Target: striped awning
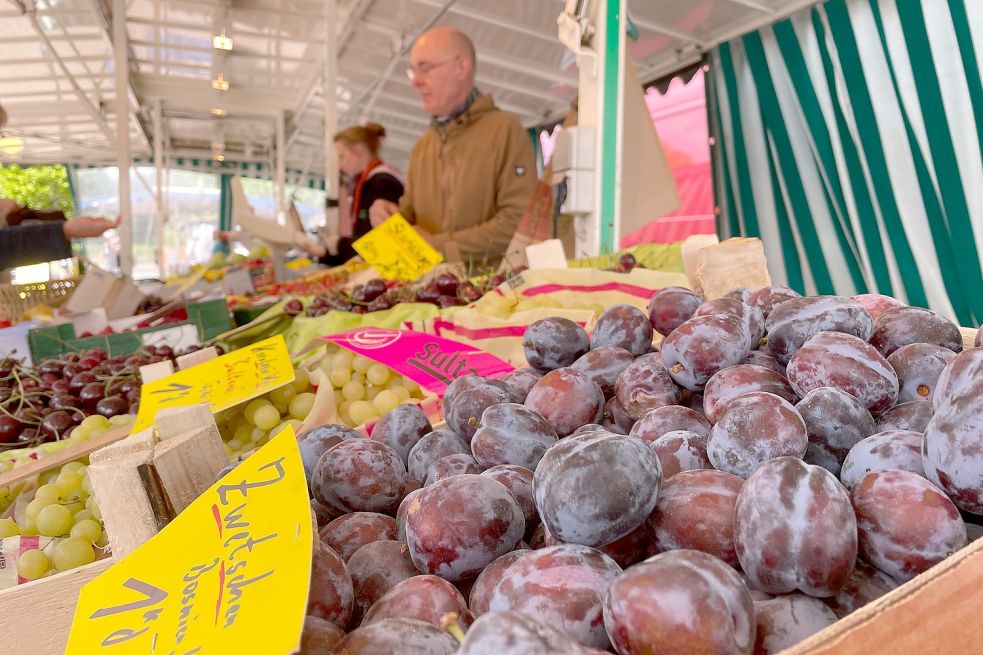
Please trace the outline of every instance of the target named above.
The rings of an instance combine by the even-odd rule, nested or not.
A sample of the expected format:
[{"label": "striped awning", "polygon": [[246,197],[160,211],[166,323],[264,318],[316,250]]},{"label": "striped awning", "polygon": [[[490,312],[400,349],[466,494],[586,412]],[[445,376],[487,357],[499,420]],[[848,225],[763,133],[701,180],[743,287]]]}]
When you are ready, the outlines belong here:
[{"label": "striped awning", "polygon": [[775,281],[809,294],[881,292],[943,313],[967,326],[983,323],[983,114],[983,3],[976,0],[832,0],[718,47],[711,54],[710,111],[714,134],[714,173],[721,236],[759,235],[765,244]]}]

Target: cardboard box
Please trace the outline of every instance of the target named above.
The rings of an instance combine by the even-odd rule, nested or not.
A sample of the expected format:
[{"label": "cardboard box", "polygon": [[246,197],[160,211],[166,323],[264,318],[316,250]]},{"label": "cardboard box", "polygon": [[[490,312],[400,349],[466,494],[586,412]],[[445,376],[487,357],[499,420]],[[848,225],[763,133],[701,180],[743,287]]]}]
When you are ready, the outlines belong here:
[{"label": "cardboard box", "polygon": [[131,316],[145,297],[132,281],[95,267],[90,267],[71,295],[61,308],[61,313],[69,315],[88,313],[101,307],[105,312],[107,319],[113,320]]}]

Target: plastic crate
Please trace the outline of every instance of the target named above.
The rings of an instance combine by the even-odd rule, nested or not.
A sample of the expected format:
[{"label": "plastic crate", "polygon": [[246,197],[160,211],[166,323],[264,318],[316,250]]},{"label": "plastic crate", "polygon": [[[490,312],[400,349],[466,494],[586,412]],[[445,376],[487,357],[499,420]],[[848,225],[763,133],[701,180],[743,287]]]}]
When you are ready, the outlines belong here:
[{"label": "plastic crate", "polygon": [[232,323],[225,298],[187,304],[188,320],[154,327],[113,334],[83,338],[76,338],[73,326],[69,323],[32,329],[27,335],[33,361],[38,362],[70,352],[80,352],[96,347],[102,348],[110,357],[128,354],[138,350],[144,346],[144,336],[150,334],[190,324],[196,328],[199,342],[208,340],[231,329]]}]

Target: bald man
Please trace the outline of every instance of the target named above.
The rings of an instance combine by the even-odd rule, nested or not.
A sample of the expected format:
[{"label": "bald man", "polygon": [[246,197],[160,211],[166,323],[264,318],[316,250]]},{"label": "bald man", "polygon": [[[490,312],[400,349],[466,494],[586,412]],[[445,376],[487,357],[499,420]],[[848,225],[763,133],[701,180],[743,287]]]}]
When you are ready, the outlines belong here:
[{"label": "bald man", "polygon": [[476,55],[473,44],[465,34],[456,29],[441,27],[428,31],[419,37],[412,48],[409,75],[424,108],[431,117],[431,124],[415,145],[410,157],[407,186],[398,206],[386,201],[376,201],[369,211],[373,224],[377,224],[398,210],[450,261],[497,263],[503,256],[537,184],[536,160],[529,136],[516,117],[497,108],[489,95],[481,94],[475,86]]}]

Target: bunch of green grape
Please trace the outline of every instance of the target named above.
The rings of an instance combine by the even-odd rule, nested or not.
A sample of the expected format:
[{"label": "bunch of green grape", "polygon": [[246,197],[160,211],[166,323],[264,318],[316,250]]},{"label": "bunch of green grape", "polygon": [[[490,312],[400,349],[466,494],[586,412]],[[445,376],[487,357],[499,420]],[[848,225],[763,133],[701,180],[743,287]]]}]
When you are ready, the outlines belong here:
[{"label": "bunch of green grape", "polygon": [[310,412],[314,404],[315,394],[311,388],[310,378],[304,369],[295,369],[295,379],[293,383],[285,385],[266,394],[218,415],[216,420],[224,441],[227,454],[234,460],[263,445],[271,438],[290,425],[297,433],[303,420]]},{"label": "bunch of green grape", "polygon": [[423,397],[419,385],[382,364],[342,348],[331,345],[327,354],[320,362],[316,373],[321,383],[330,383],[334,391],[334,397],[340,419],[346,424],[355,427],[373,422],[394,409],[401,403],[418,403]]},{"label": "bunch of green grape", "polygon": [[81,461],[72,461],[57,469],[47,471],[40,476],[40,485],[34,492],[33,499],[17,511],[14,518],[0,518],[0,538],[37,535],[54,539],[41,549],[24,550],[17,561],[17,575],[27,580],[34,580],[56,572],[65,571],[90,563],[96,559],[97,550],[107,551],[108,543],[101,520],[101,513],[95,499],[85,463]]}]

